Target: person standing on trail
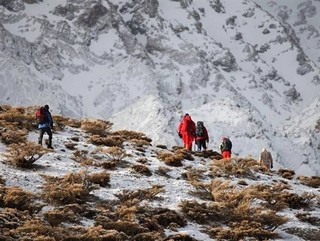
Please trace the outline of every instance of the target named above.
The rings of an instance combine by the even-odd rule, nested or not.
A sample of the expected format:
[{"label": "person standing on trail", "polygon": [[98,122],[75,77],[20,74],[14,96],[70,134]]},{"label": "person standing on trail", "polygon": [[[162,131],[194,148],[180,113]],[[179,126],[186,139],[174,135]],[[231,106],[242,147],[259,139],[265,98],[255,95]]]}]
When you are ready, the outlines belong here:
[{"label": "person standing on trail", "polygon": [[47,148],[53,149],[52,144],[52,133],[51,129],[53,129],[53,120],[50,112],[49,111],[49,106],[47,105],[44,106],[39,108],[36,113],[36,116],[38,120],[38,128],[40,131],[38,140],[38,144],[42,145],[42,141],[44,133],[47,133],[49,137]]},{"label": "person standing on trail", "polygon": [[225,137],[224,138],[223,136],[222,141],[220,145],[220,148],[221,154],[223,158],[231,158],[231,155],[232,143],[229,138]]},{"label": "person standing on trail", "polygon": [[208,131],[204,125],[203,121],[199,121],[197,122],[196,131],[196,135],[195,142],[197,146],[198,151],[201,151],[201,149],[205,150],[207,149],[207,145],[206,145],[209,141]]},{"label": "person standing on trail", "polygon": [[260,156],[259,160],[260,166],[264,167],[268,170],[272,169],[273,167],[273,160],[272,156],[270,152],[265,149],[267,148],[263,148],[260,154]]},{"label": "person standing on trail", "polygon": [[184,148],[191,151],[192,149],[192,144],[195,138],[196,134],[196,126],[190,115],[187,113],[186,113],[180,123],[178,128],[178,132],[180,139],[181,137],[184,143]]}]

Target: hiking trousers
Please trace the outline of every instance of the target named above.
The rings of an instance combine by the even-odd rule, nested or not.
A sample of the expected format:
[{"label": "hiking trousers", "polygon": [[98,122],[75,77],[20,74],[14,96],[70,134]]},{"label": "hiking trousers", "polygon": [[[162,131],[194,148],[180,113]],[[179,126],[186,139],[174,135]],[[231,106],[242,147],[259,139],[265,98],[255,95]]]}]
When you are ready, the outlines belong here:
[{"label": "hiking trousers", "polygon": [[52,132],[50,127],[47,127],[39,129],[40,131],[38,140],[38,144],[42,145],[43,136],[46,132],[48,134],[49,138],[48,144],[47,146],[48,148],[52,148]]},{"label": "hiking trousers", "polygon": [[205,151],[207,149],[206,142],[206,140],[204,139],[199,139],[201,140],[196,140],[196,143],[198,151],[201,151],[202,147]]}]

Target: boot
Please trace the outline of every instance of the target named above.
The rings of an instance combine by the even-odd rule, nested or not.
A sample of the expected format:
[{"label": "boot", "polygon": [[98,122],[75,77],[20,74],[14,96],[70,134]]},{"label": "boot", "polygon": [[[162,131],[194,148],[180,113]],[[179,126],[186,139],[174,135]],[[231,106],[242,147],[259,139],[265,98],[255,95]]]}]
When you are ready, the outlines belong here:
[{"label": "boot", "polygon": [[52,144],[52,140],[50,138],[48,142],[47,148],[52,149],[53,149]]}]

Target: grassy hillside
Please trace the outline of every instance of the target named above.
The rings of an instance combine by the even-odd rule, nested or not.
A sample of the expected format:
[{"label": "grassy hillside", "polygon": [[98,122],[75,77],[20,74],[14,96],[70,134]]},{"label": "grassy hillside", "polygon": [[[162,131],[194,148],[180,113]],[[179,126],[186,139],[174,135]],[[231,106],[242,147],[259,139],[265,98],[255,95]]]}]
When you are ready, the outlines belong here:
[{"label": "grassy hillside", "polygon": [[77,120],[54,116],[53,150],[38,145],[35,115],[36,107],[23,108],[0,105],[0,240],[30,240],[34,241],[69,240],[93,241],[108,240],[134,240],[138,241],[161,240],[295,240],[319,240],[320,214],[320,177],[295,176],[294,170],[284,170],[268,171],[259,166],[258,161],[248,157],[224,159],[214,149],[203,152],[189,152],[175,145],[170,151],[166,146],[151,146],[152,140],[142,133],[130,131],[112,131],[112,123],[102,120]]}]

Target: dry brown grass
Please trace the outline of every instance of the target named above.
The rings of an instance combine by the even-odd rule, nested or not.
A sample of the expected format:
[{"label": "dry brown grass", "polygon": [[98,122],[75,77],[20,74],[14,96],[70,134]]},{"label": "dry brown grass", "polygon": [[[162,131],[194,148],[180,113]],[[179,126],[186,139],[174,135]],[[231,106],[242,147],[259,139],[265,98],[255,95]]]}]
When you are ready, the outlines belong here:
[{"label": "dry brown grass", "polygon": [[42,196],[46,200],[50,203],[57,204],[63,204],[84,203],[90,196],[90,192],[96,188],[92,184],[89,179],[87,172],[80,172],[78,173],[71,173],[64,176],[60,178],[58,177],[42,176],[46,181],[42,188],[43,189]]},{"label": "dry brown grass", "polygon": [[100,185],[100,187],[108,187],[110,182],[110,175],[111,174],[104,171],[102,172],[89,174],[88,177],[87,176],[89,182],[91,183]]},{"label": "dry brown grass", "polygon": [[211,228],[207,231],[210,235],[218,240],[225,240],[236,241],[243,240],[246,238],[254,238],[254,240],[266,240],[273,239],[278,237],[278,234],[277,234],[270,230],[265,230],[261,223],[257,222],[250,222],[247,220],[244,221],[232,223],[228,228],[221,227]]},{"label": "dry brown grass", "polygon": [[34,201],[37,199],[37,195],[31,192],[26,191],[19,187],[15,186],[5,187],[7,186],[0,186],[0,207],[15,208],[19,210],[27,210],[31,213],[35,212],[41,208],[41,205]]},{"label": "dry brown grass", "polygon": [[5,130],[0,130],[0,135],[1,141],[5,144],[9,145],[9,144],[25,142],[27,141],[27,134],[28,134],[26,130],[13,130],[3,129]]},{"label": "dry brown grass", "polygon": [[[204,187],[208,196],[210,189],[213,201],[201,204],[195,201],[185,201],[180,204],[182,210],[189,219],[202,224],[215,226],[215,228],[208,228],[208,232],[212,237],[223,240],[239,240],[246,237],[253,237],[259,240],[277,237],[273,230],[287,221],[287,218],[277,215],[276,211],[289,207],[297,207],[301,205],[307,206],[311,201],[302,202],[306,197],[298,197],[287,192],[283,192],[286,186],[276,184],[274,187],[266,185],[253,185],[241,188],[230,181],[225,181],[221,179],[214,179],[211,183],[210,187],[198,183],[198,187]],[[248,224],[254,224],[252,227]],[[277,203],[273,202],[277,199]],[[223,228],[222,224],[226,225]]]},{"label": "dry brown grass", "polygon": [[313,228],[301,227],[289,227],[288,229],[287,227],[285,231],[290,234],[297,236],[303,239],[303,240],[314,241],[318,241],[320,236],[320,229],[317,227]]},{"label": "dry brown grass", "polygon": [[310,224],[317,227],[320,227],[320,218],[318,217],[313,216],[309,213],[305,212],[300,212],[296,214],[296,216],[300,221],[309,223]]},{"label": "dry brown grass", "polygon": [[318,176],[313,176],[309,177],[305,176],[300,176],[296,178],[303,184],[307,186],[309,186],[315,188],[319,188],[320,186],[320,177]]},{"label": "dry brown grass", "polygon": [[57,126],[57,130],[61,130],[64,129],[65,126],[69,126],[75,128],[80,128],[81,126],[81,121],[76,119],[69,118],[56,115],[52,115],[52,117],[54,121]]},{"label": "dry brown grass", "polygon": [[173,152],[165,150],[157,153],[157,155],[158,159],[162,160],[166,165],[171,166],[180,167],[178,166],[183,166],[182,161],[185,160],[192,160],[194,159],[191,153],[188,151],[184,149],[175,149]]},{"label": "dry brown grass", "polygon": [[44,212],[44,216],[47,222],[52,226],[56,226],[62,223],[62,222],[67,223],[75,223],[79,222],[80,218],[80,216],[70,210],[63,208],[62,210],[58,209],[56,210],[52,210],[45,213]]},{"label": "dry brown grass", "polygon": [[85,119],[81,121],[81,128],[86,132],[91,134],[92,135],[97,135],[101,137],[106,137],[109,133],[112,126],[112,123],[108,121],[95,119]]},{"label": "dry brown grass", "polygon": [[150,188],[146,189],[128,190],[123,190],[122,193],[119,193],[115,195],[115,196],[119,198],[120,202],[123,203],[129,200],[136,200],[140,201],[145,200],[150,200],[154,198],[155,198],[156,195],[165,191],[163,187],[164,186],[156,185],[155,185]]},{"label": "dry brown grass", "polygon": [[[16,228],[22,225],[22,223],[31,218],[29,214],[29,211],[21,211],[16,208],[1,208],[0,211],[0,231],[5,231],[7,229],[11,230]],[[0,233],[0,240],[6,240],[5,238],[1,239],[1,232]]]},{"label": "dry brown grass", "polygon": [[294,170],[284,169],[279,169],[277,173],[284,178],[291,180],[293,179],[295,174]]},{"label": "dry brown grass", "polygon": [[22,129],[32,130],[35,128],[36,124],[36,119],[35,115],[37,107],[13,107],[6,105],[1,105],[0,118],[0,122],[2,126],[8,129],[13,130],[24,130]]},{"label": "dry brown grass", "polygon": [[252,170],[256,170],[260,169],[259,163],[256,160],[248,158],[230,158],[232,159],[227,159],[213,160],[213,164],[211,169],[212,173],[216,176],[221,176],[230,177],[228,176],[244,177],[254,179],[256,179],[252,171]]},{"label": "dry brown grass", "polygon": [[152,139],[148,138],[144,133],[132,131],[124,130],[120,130],[118,131],[112,132],[112,135],[115,136],[120,136],[124,139],[127,140],[133,140],[137,141],[138,140],[143,141],[144,144],[153,142],[152,141]]},{"label": "dry brown grass", "polygon": [[102,146],[118,147],[122,147],[124,140],[123,138],[119,136],[115,136],[111,135],[106,137],[102,137],[98,135],[92,135],[90,138],[90,142],[95,145]]},{"label": "dry brown grass", "polygon": [[36,144],[32,142],[24,142],[26,143],[13,144],[9,145],[8,149],[4,155],[5,159],[5,162],[16,167],[27,168],[33,167],[32,166],[35,161],[36,161],[49,151],[49,150],[45,149],[40,145]]},{"label": "dry brown grass", "polygon": [[144,165],[133,165],[132,168],[134,171],[140,174],[147,176],[152,176],[152,173],[148,167]]}]

